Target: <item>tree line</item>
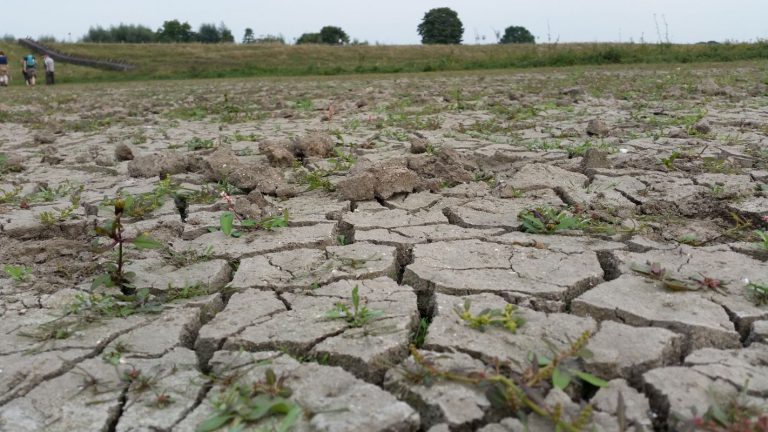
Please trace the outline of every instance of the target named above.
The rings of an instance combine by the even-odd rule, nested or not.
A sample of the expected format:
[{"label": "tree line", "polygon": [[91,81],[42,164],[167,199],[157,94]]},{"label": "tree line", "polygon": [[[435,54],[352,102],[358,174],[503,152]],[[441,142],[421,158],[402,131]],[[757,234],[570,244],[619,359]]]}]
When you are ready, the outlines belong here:
[{"label": "tree line", "polygon": [[[190,24],[175,19],[167,21],[157,30],[141,25],[122,24],[105,28],[99,26],[90,28],[87,34],[82,37],[82,42],[105,43],[186,43],[190,42],[209,43],[234,43],[235,39],[231,31],[222,23],[218,25],[206,23],[201,24],[195,32]],[[464,27],[456,12],[446,7],[432,9],[426,12],[417,29],[423,44],[462,44]],[[350,41],[350,37],[342,28],[335,26],[324,26],[317,32],[305,33],[295,40],[295,44],[326,44],[330,45],[359,44],[367,44],[367,42]],[[535,37],[523,26],[510,26],[505,29],[503,36],[497,31],[496,36],[499,43],[535,43]],[[252,28],[246,28],[242,40],[243,44],[264,43],[286,43],[282,35],[266,35],[256,36]]]}]

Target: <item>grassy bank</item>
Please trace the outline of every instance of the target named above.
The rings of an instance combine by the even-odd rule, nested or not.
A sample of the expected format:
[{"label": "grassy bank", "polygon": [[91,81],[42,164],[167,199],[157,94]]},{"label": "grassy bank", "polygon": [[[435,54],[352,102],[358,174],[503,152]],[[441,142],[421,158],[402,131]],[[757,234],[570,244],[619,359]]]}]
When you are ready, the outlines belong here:
[{"label": "grassy bank", "polygon": [[[768,41],[749,44],[676,45],[668,44],[596,44],[521,45],[403,46],[225,45],[179,44],[53,44],[54,48],[69,54],[95,59],[121,59],[137,66],[131,72],[113,72],[61,64],[57,65],[58,79],[62,82],[76,82],[261,76],[287,76],[468,70],[568,66],[579,65],[720,62],[743,60],[768,59]],[[12,63],[16,64],[25,52],[19,45],[0,44],[0,48],[10,54]],[[19,68],[14,66],[13,71],[18,75],[17,84],[21,81]]]}]

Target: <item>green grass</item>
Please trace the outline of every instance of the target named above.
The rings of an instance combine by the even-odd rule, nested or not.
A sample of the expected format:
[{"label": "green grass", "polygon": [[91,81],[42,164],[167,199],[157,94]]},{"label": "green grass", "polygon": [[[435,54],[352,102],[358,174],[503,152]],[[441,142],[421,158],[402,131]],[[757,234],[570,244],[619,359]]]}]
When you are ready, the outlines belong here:
[{"label": "green grass", "polygon": [[[594,43],[543,45],[452,45],[373,46],[261,45],[145,44],[51,44],[52,47],[68,54],[95,59],[119,59],[135,64],[136,68],[128,72],[107,71],[58,63],[57,68],[57,83],[78,82],[266,76],[290,76],[412,72],[520,68],[610,64],[720,62],[768,58],[768,41],[749,44],[693,45],[652,44],[620,44]],[[16,44],[0,43],[0,49],[8,53],[13,79],[12,85],[22,85],[19,61],[28,50]]]}]

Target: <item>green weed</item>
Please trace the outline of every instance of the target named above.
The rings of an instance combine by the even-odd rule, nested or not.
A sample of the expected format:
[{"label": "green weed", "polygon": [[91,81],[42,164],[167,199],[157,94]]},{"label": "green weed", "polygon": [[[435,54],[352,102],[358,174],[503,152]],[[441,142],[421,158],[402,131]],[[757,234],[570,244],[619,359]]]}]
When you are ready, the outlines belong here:
[{"label": "green weed", "polygon": [[364,304],[361,308],[360,302],[359,289],[357,285],[353,288],[351,295],[352,297],[352,307],[340,302],[335,304],[335,308],[325,313],[327,319],[342,319],[346,321],[351,328],[362,327],[384,315],[384,312],[380,310],[369,310]]},{"label": "green weed", "polygon": [[213,139],[202,139],[198,137],[194,137],[186,141],[185,144],[189,151],[193,151],[207,149],[212,149],[215,145]]},{"label": "green weed", "polygon": [[96,234],[107,239],[111,242],[108,246],[102,249],[102,251],[112,250],[117,247],[117,255],[114,261],[108,262],[106,266],[106,273],[95,278],[92,284],[92,288],[96,288],[100,286],[111,287],[118,287],[124,295],[129,295],[134,294],[135,290],[131,283],[135,274],[124,271],[125,260],[124,257],[124,247],[128,244],[132,245],[138,250],[162,248],[161,244],[146,234],[139,234],[136,238],[130,239],[124,237],[124,227],[122,221],[122,217],[124,209],[124,201],[117,199],[114,205],[114,219],[108,221],[103,225],[95,227]]},{"label": "green weed", "polygon": [[501,327],[513,333],[515,333],[519,327],[524,324],[524,320],[520,317],[516,315],[516,307],[511,304],[507,304],[503,310],[497,309],[485,309],[476,315],[472,314],[470,310],[471,306],[471,302],[467,300],[463,303],[463,308],[455,306],[454,311],[462,321],[463,321],[471,328],[484,332],[488,326],[496,326]]},{"label": "green weed", "polygon": [[292,394],[292,390],[285,385],[286,376],[277,377],[272,369],[267,369],[263,380],[250,385],[235,383],[229,386],[212,401],[213,414],[197,426],[196,432],[210,432],[225,429],[230,431],[245,430],[250,425],[270,419],[274,419],[275,423],[268,429],[278,432],[287,432],[295,425],[302,413],[301,407],[294,402],[288,399]]},{"label": "green weed", "polygon": [[551,234],[563,230],[577,230],[586,228],[589,220],[576,218],[565,211],[559,211],[550,207],[541,207],[533,209],[521,211],[517,218],[522,222],[522,230],[525,232],[539,234]]},{"label": "green weed", "polygon": [[3,270],[6,275],[16,282],[21,282],[26,281],[29,276],[33,274],[33,269],[29,267],[22,265],[12,265],[8,264],[3,267]]}]

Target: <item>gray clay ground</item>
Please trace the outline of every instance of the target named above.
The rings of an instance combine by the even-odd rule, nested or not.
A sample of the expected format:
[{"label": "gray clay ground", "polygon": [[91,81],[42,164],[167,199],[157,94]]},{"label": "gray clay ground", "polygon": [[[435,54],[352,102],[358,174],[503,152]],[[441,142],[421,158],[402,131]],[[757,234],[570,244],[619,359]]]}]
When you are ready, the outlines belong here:
[{"label": "gray clay ground", "polygon": [[[538,388],[542,404],[576,416],[588,402],[594,407],[587,430],[677,430],[718,401],[738,396],[743,404],[768,406],[768,306],[748,284],[768,285],[768,249],[754,233],[768,224],[768,101],[765,63],[721,66],[579,69],[500,73],[310,79],[235,80],[114,84],[3,89],[0,115],[0,265],[32,269],[28,275],[0,274],[0,431],[195,431],[235,386],[262,382],[269,369],[282,378],[300,412],[293,429],[305,431],[521,431],[524,427],[511,410],[496,406],[482,387],[449,379],[414,380],[408,373],[419,366],[410,351],[422,322],[430,325],[419,354],[443,370],[516,376],[529,367],[531,357],[566,349],[586,331],[593,356],[572,365],[610,382],[610,387],[597,390],[577,383],[562,391],[546,383]],[[95,250],[93,227],[112,217],[108,199],[142,195],[156,200],[146,212],[124,219],[129,237],[145,232],[163,243],[163,249],[127,252],[135,285],[151,299],[165,299],[150,312],[115,309],[118,290],[90,287],[113,255]],[[588,228],[547,235],[523,233],[520,211],[548,207],[567,210],[591,222]],[[468,326],[453,310],[469,301],[473,314],[514,304],[525,323],[514,333],[496,326],[481,332]],[[270,230],[239,227],[240,238],[215,230],[229,206],[218,194],[228,190],[240,215],[256,220],[288,214],[288,226]],[[655,262],[679,279],[718,279],[719,288],[675,292],[632,268]],[[340,303],[349,305],[354,287],[375,317],[360,328],[326,315]],[[169,191],[190,195],[189,218],[182,224]],[[555,430],[549,419],[528,415],[531,431]],[[249,425],[253,430],[273,430],[280,415]]]}]

